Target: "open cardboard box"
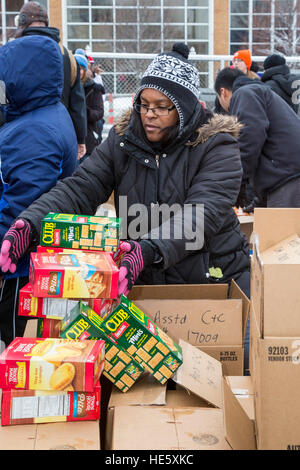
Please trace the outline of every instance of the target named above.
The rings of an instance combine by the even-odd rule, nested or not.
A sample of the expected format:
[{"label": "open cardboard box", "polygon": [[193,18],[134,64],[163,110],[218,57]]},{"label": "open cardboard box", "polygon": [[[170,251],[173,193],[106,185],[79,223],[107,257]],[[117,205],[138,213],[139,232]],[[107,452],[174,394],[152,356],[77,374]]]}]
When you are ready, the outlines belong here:
[{"label": "open cardboard box", "polygon": [[256,448],[253,424],[231,390],[228,381],[222,376],[222,364],[202,351],[185,342],[180,339],[179,343],[183,350],[184,362],[173,378],[178,388],[174,390],[167,390],[166,386],[154,382],[150,376],[144,378],[125,394],[114,389],[112,393],[108,408],[108,416],[106,432],[106,448],[112,450],[136,450],[141,449],[152,450],[232,450],[247,449],[252,450]]},{"label": "open cardboard box", "polygon": [[299,288],[300,270],[300,209],[255,209],[255,214],[253,236],[253,256],[251,270],[251,301],[257,317],[257,321],[263,337],[268,336],[278,337],[289,336],[293,337],[300,336],[300,292]]},{"label": "open cardboard box", "polygon": [[228,284],[177,285],[134,286],[128,297],[164,331],[177,343],[180,338],[199,348],[216,359],[222,362],[225,375],[243,375],[244,353],[244,341],[250,306],[249,300],[233,280],[228,294]]}]

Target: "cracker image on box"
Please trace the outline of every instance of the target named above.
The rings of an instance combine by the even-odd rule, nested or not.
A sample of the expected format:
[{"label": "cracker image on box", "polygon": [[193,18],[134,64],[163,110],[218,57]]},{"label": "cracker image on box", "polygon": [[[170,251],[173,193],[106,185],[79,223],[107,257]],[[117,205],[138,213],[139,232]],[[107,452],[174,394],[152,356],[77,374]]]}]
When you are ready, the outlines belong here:
[{"label": "cracker image on box", "polygon": [[73,339],[101,339],[105,341],[105,360],[103,374],[115,385],[125,393],[144,372],[143,366],[133,358],[119,345],[117,341],[108,334],[102,327],[103,319],[94,313],[92,309],[80,302],[66,317],[62,323],[60,337],[72,340]]},{"label": "cracker image on box", "polygon": [[44,246],[59,247],[78,249],[95,250],[115,252],[118,248],[121,219],[108,217],[81,215],[53,213],[49,213],[43,218],[41,226],[41,231],[40,244]]},{"label": "cracker image on box", "polygon": [[63,298],[86,299],[92,298],[113,299],[117,297],[117,290],[119,271],[110,254],[102,252],[96,253],[89,253],[78,250],[77,254],[67,254],[31,253],[30,258],[30,272],[29,276],[30,282],[33,287],[33,297],[50,297]]},{"label": "cracker image on box", "polygon": [[21,389],[55,391],[93,391],[95,383],[98,381],[104,367],[105,347],[104,341],[79,341],[54,338],[15,338],[11,344],[6,348],[0,356],[0,388],[7,389]]},{"label": "cracker image on box", "polygon": [[11,425],[41,423],[62,422],[94,420],[99,420],[100,416],[100,402],[101,388],[99,382],[95,386],[94,391],[90,392],[59,391],[21,390],[3,390],[2,394],[1,417],[1,426]]},{"label": "cracker image on box", "polygon": [[116,308],[109,316],[104,319],[102,324],[105,331],[119,343],[126,351],[130,355],[158,380],[163,384],[169,379],[182,363],[183,360],[181,347],[178,345],[155,324],[139,309],[126,297],[122,296],[120,303]]}]

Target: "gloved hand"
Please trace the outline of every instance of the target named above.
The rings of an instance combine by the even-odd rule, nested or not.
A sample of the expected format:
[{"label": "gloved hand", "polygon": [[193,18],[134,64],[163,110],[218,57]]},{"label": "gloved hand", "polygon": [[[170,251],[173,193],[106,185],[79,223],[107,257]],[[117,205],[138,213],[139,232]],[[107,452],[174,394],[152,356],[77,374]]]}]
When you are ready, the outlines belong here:
[{"label": "gloved hand", "polygon": [[125,242],[120,242],[120,249],[125,253],[120,265],[118,292],[118,298],[122,294],[127,296],[143,269],[153,263],[155,258],[155,251],[151,244],[143,240],[140,242],[129,241]]},{"label": "gloved hand", "polygon": [[261,202],[259,198],[258,197],[254,197],[250,204],[249,204],[242,208],[244,212],[250,213],[254,212],[254,208],[257,207],[259,207],[261,204]]},{"label": "gloved hand", "polygon": [[33,236],[32,228],[29,222],[23,219],[17,219],[4,236],[1,248],[0,255],[0,267],[3,273],[9,271],[13,274],[16,270],[18,260],[25,254],[29,247]]}]

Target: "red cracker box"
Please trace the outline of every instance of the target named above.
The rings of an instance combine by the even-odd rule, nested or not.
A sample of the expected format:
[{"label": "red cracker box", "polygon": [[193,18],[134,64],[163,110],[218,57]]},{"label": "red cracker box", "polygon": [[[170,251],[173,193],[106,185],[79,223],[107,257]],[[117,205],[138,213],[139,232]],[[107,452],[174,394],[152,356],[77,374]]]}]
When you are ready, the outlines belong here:
[{"label": "red cracker box", "polygon": [[[79,300],[79,299],[45,298],[33,296],[33,287],[29,282],[19,291],[19,308],[18,315],[46,319],[61,320],[75,307]],[[107,316],[113,310],[115,301],[112,299],[94,299],[80,299],[85,304],[92,308],[94,312],[103,317]]]},{"label": "red cracker box", "polygon": [[10,425],[25,424],[60,422],[95,420],[100,420],[100,403],[101,389],[99,381],[92,392],[56,391],[52,392],[36,390],[4,390],[2,394],[1,417],[1,422],[2,426]]},{"label": "red cracker box", "polygon": [[60,328],[62,321],[60,320],[55,320],[46,318],[44,319],[38,318],[37,332],[36,336],[39,338],[59,338],[60,336]]},{"label": "red cracker box", "polygon": [[23,338],[17,337],[3,352],[0,356],[0,388],[7,389],[43,390],[48,391],[93,391],[95,385],[98,381],[104,367],[105,351],[105,342],[101,340],[80,341],[52,338]]},{"label": "red cracker box", "polygon": [[117,292],[119,271],[110,254],[102,252],[96,253],[89,253],[78,250],[77,254],[60,254],[38,253],[31,253],[30,274],[30,282],[33,287],[33,297],[50,297],[84,299],[93,298],[112,299],[117,298]]}]

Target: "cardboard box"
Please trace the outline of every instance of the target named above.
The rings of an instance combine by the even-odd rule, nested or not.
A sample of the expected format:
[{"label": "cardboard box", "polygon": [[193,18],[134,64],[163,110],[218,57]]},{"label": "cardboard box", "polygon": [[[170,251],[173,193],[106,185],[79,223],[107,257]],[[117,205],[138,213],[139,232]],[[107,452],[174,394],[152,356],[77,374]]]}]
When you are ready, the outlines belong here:
[{"label": "cardboard box", "polygon": [[[244,349],[243,345],[245,336],[250,304],[249,300],[233,280],[228,294],[228,284],[210,285],[178,285],[134,286],[128,297],[143,311],[167,334],[177,343],[180,338],[194,345],[222,362],[225,375],[243,375],[244,361]],[[219,310],[212,310],[216,305]]]},{"label": "cardboard box", "polygon": [[[79,422],[66,422],[22,425],[14,426],[0,426],[0,450],[100,450],[100,444],[99,421],[81,421]],[[1,399],[1,389],[0,391],[0,401]]]},{"label": "cardboard box", "polygon": [[33,287],[33,297],[58,297],[80,299],[94,298],[111,299],[117,298],[117,293],[119,270],[109,254],[101,252],[97,253],[88,253],[78,250],[78,254],[63,254],[31,253],[29,280]]},{"label": "cardboard box", "polygon": [[[196,348],[180,340],[184,358],[184,362],[173,378],[180,388],[172,392],[159,384],[149,383],[149,378],[144,379],[131,391],[125,395],[121,395],[117,390],[113,390],[108,409],[108,415],[106,441],[107,448],[113,450],[135,450],[139,449],[154,450],[218,450],[242,449],[255,450],[255,442],[253,424],[244,411],[232,392],[227,382],[222,376],[222,367],[220,363]],[[145,436],[138,440],[137,436]]]},{"label": "cardboard box", "polygon": [[126,352],[124,348],[102,328],[103,321],[102,318],[95,314],[92,309],[86,306],[82,303],[79,303],[70,313],[61,324],[60,337],[68,339],[88,340],[95,339],[101,339],[105,341],[105,361],[103,373],[114,385],[124,392],[128,391],[144,372],[144,368]]},{"label": "cardboard box", "polygon": [[254,392],[253,381],[251,376],[227,376],[226,379],[232,391],[239,402],[243,408],[249,418],[254,424],[255,422],[254,397]]},{"label": "cardboard box", "polygon": [[253,231],[253,227],[254,217],[253,215],[240,215],[242,216],[238,216],[238,221],[239,219],[241,229],[245,235],[249,243],[250,243],[251,236]]},{"label": "cardboard box", "polygon": [[101,388],[98,381],[93,392],[80,392],[62,391],[52,392],[36,390],[4,390],[2,393],[1,416],[1,426],[39,423],[83,421],[90,420],[100,420],[100,394]]},{"label": "cardboard box", "polygon": [[[33,286],[28,282],[19,292],[19,306],[18,315],[39,318],[45,318],[57,320],[63,319],[72,308],[78,303],[79,299],[69,299],[56,298],[46,297],[47,298],[39,297],[33,297]],[[96,299],[92,298],[90,299],[80,299],[84,303],[92,308],[94,312],[101,316],[107,316],[113,309],[115,300],[111,299]]]},{"label": "cardboard box", "polygon": [[56,247],[60,247],[90,250],[97,250],[115,252],[118,248],[121,219],[105,217],[84,215],[48,213],[42,220],[41,227],[40,244],[44,246]]},{"label": "cardboard box", "polygon": [[117,341],[119,345],[126,350],[128,354],[141,364],[143,368],[150,372],[160,383],[165,383],[173,374],[182,363],[182,355],[181,348],[151,320],[127,298],[122,295],[119,304],[113,312],[103,320],[102,326],[105,331]]},{"label": "cardboard box", "polygon": [[17,338],[0,354],[0,388],[5,389],[19,389],[59,391],[65,390],[78,391],[93,391],[95,385],[98,381],[104,366],[105,343],[101,340],[97,341],[75,341],[52,338]]},{"label": "cardboard box", "polygon": [[298,281],[300,274],[300,209],[255,209],[252,268],[251,287],[251,296],[262,334],[263,336],[300,336],[300,317],[298,313],[300,309],[300,299]]}]

